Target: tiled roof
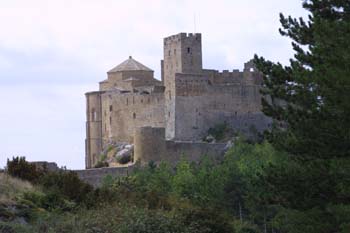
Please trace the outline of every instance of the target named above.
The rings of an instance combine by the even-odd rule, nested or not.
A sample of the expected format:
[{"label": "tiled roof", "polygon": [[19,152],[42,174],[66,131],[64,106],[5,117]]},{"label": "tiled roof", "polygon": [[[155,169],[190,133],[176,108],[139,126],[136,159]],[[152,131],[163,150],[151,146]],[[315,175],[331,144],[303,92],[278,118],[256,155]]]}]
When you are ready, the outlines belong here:
[{"label": "tiled roof", "polygon": [[108,73],[124,71],[154,71],[139,62],[135,60],[130,56],[129,59],[128,59],[117,66],[108,72]]}]

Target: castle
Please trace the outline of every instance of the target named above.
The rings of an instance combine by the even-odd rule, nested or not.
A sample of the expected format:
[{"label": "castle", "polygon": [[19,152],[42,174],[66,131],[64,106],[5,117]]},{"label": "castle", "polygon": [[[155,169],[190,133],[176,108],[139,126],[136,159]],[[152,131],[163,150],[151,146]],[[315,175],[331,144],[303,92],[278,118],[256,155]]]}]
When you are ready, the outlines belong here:
[{"label": "castle", "polygon": [[215,153],[221,146],[202,143],[202,139],[207,133],[209,128],[223,122],[227,124],[233,129],[247,134],[252,128],[260,133],[269,126],[270,121],[261,111],[261,96],[259,91],[262,83],[262,75],[256,70],[252,61],[245,63],[243,72],[238,70],[220,72],[216,70],[203,69],[202,62],[202,39],[200,33],[192,34],[181,33],[164,39],[164,56],[161,62],[161,80],[154,79],[154,71],[137,61],[131,57],[111,70],[107,72],[107,79],[99,83],[99,91],[86,93],[87,106],[86,111],[87,118],[86,127],[86,168],[92,168],[97,162],[101,153],[110,143],[117,142],[135,143],[135,159],[154,159],[153,155],[160,159],[168,153],[168,158],[173,154],[187,151],[196,157],[200,153]]}]

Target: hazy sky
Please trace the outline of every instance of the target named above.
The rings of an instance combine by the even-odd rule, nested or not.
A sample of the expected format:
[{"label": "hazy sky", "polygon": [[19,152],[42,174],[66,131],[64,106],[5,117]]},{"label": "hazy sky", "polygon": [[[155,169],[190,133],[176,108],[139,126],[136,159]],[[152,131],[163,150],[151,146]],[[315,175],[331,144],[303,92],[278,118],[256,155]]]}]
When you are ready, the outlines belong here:
[{"label": "hazy sky", "polygon": [[7,157],[24,156],[31,161],[44,160],[57,162],[59,166],[65,165],[69,168],[84,168],[85,112],[85,92],[98,89],[98,82],[106,78],[106,72],[126,59],[131,55],[137,60],[154,70],[156,77],[160,78],[160,60],[162,56],[162,38],[181,32],[201,32],[203,43],[203,62],[205,68],[226,69],[242,68],[244,62],[252,58],[255,52],[271,60],[287,64],[288,60],[293,54],[289,39],[279,36],[279,12],[299,17],[307,13],[302,9],[300,0],[134,0],[0,0],[0,167],[5,166]]}]

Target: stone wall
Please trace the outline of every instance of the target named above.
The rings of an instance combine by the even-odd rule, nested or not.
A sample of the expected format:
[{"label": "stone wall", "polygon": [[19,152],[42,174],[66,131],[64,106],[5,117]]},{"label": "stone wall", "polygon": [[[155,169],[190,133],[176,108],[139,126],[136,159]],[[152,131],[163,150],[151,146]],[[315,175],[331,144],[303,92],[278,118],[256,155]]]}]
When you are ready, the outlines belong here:
[{"label": "stone wall", "polygon": [[150,93],[134,93],[132,92],[128,93],[106,92],[102,97],[102,134],[104,146],[110,142],[122,142],[133,143],[135,128],[146,126],[161,127],[165,127],[164,110],[164,97],[163,92],[157,93],[156,92]]},{"label": "stone wall", "polygon": [[132,173],[134,166],[131,166],[127,167],[114,167],[98,168],[83,170],[77,170],[73,171],[76,172],[80,179],[87,183],[91,184],[92,186],[96,187],[100,186],[105,176],[110,175],[114,177],[119,176],[126,176]]},{"label": "stone wall", "polygon": [[135,130],[135,140],[134,161],[140,161],[141,165],[147,165],[151,161],[158,163],[162,161],[166,161],[173,165],[180,161],[182,156],[190,161],[198,162],[202,156],[206,155],[215,158],[222,158],[226,149],[226,143],[211,143],[174,141],[169,140],[165,140],[165,129],[163,128],[143,127]]},{"label": "stone wall", "polygon": [[[207,74],[176,74],[175,79],[176,94],[175,101],[175,123],[174,140],[195,141],[201,140],[207,133],[209,128],[221,123],[226,123],[232,128],[243,133],[248,132],[252,127],[260,132],[268,128],[270,120],[261,113],[261,101],[260,86],[253,84],[247,85],[255,80],[256,72],[242,72],[242,78],[237,76],[235,81],[223,83],[213,81],[211,76]],[[226,79],[235,79],[228,73]]]}]

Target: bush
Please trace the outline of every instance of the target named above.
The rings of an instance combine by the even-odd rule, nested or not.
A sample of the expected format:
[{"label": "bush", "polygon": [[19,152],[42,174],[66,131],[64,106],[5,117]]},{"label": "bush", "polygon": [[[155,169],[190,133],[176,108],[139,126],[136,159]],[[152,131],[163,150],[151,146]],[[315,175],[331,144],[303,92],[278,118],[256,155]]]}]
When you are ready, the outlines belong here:
[{"label": "bush", "polygon": [[75,172],[67,171],[60,171],[56,173],[49,173],[42,177],[40,181],[41,185],[49,191],[62,195],[62,196],[78,203],[82,203],[85,199],[89,193],[93,191],[93,187],[90,185],[80,180],[78,176]]},{"label": "bush", "polygon": [[225,123],[221,123],[223,124],[219,124],[212,128],[209,128],[208,133],[208,134],[213,136],[216,140],[222,140],[229,129],[227,124]]},{"label": "bush", "polygon": [[12,161],[11,162],[8,158],[7,163],[7,171],[11,176],[15,177],[35,183],[38,182],[39,178],[44,174],[44,171],[38,170],[34,164],[32,164],[28,163],[25,159],[25,157],[13,157]]},{"label": "bush", "polygon": [[96,168],[109,167],[109,163],[104,161],[98,161],[98,163],[93,167]]}]

